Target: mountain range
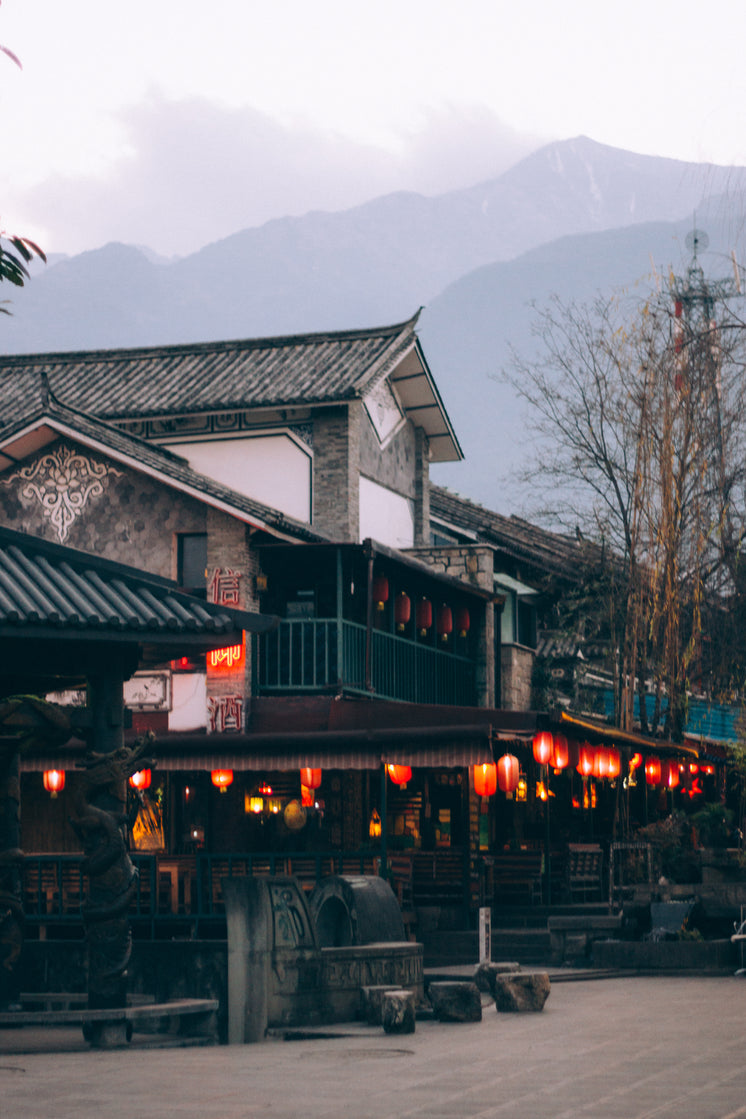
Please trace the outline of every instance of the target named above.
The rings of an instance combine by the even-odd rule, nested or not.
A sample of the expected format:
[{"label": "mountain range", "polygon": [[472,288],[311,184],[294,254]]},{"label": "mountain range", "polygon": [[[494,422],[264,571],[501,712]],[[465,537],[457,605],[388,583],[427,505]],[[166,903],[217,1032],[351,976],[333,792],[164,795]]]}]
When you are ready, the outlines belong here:
[{"label": "mountain range", "polygon": [[746,168],[687,163],[625,152],[582,137],[545,146],[490,182],[433,197],[400,191],[338,213],[314,212],[241,231],[182,259],[164,262],[146,249],[116,243],[53,262],[13,300],[13,316],[2,323],[2,349],[15,353],[135,346],[297,333],[377,325],[403,320],[424,304],[420,332],[427,357],[466,454],[466,462],[433,470],[435,480],[491,507],[511,512],[520,492],[506,477],[527,453],[519,402],[496,376],[509,360],[510,346],[530,354],[533,310],[555,292],[564,299],[587,300],[600,291],[633,284],[652,272],[687,266],[686,234],[695,222],[707,229],[711,246],[701,263],[718,273],[730,267],[728,253],[739,248],[746,189]]}]

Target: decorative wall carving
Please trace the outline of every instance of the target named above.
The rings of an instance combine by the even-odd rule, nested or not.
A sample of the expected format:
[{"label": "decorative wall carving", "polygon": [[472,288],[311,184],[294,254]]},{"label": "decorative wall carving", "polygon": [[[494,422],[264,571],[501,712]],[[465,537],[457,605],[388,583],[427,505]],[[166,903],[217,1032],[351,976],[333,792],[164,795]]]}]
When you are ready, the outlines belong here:
[{"label": "decorative wall carving", "polygon": [[60,543],[65,543],[72,525],[83,513],[90,499],[102,496],[110,476],[121,476],[121,471],[68,447],[60,446],[39,457],[33,464],[21,467],[0,482],[4,486],[19,485],[22,498],[31,501],[37,501],[41,507],[43,516],[52,524]]}]

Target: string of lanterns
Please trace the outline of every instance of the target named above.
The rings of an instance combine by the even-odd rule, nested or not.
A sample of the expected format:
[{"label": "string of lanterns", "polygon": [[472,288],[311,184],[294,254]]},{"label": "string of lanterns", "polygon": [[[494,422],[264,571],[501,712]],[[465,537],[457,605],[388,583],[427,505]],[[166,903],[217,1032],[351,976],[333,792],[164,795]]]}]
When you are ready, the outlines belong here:
[{"label": "string of lanterns", "polygon": [[[455,630],[461,639],[466,639],[470,630],[470,614],[467,607],[459,607],[454,611],[447,603],[442,603],[434,614],[432,601],[423,595],[415,604],[414,615],[415,628],[421,638],[425,638],[433,627],[434,616],[437,636],[444,644],[448,643],[450,636]],[[405,591],[400,591],[393,600],[394,622],[398,632],[403,633],[412,620],[412,602],[410,597]],[[383,613],[390,598],[389,579],[384,575],[379,574],[374,577],[372,587],[372,596],[377,612]]]}]

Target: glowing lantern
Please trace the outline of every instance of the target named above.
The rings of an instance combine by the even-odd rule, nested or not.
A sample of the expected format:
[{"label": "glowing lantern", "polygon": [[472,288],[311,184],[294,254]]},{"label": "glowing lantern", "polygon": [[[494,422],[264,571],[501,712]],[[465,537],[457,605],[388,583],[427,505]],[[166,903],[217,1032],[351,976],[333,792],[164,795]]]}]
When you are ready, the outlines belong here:
[{"label": "glowing lantern", "polygon": [[374,578],[373,583],[373,598],[376,603],[376,608],[379,612],[384,610],[385,605],[389,597],[389,586],[387,576],[379,575]]},{"label": "glowing lantern", "polygon": [[416,604],[416,625],[419,631],[421,637],[425,637],[432,624],[432,604],[428,599],[423,598]]},{"label": "glowing lantern", "polygon": [[569,763],[569,743],[565,735],[558,734],[553,737],[553,743],[549,761],[549,765],[556,770],[564,769]]},{"label": "glowing lantern", "polygon": [[678,763],[668,761],[662,771],[662,779],[664,784],[671,789],[676,788],[679,784],[680,780],[680,776]]},{"label": "glowing lantern", "polygon": [[711,764],[707,764],[702,767],[702,772],[707,776],[713,776],[715,773],[715,766]]},{"label": "glowing lantern", "polygon": [[225,793],[228,787],[233,781],[233,771],[229,769],[217,769],[211,771],[211,779],[213,784],[221,793]]},{"label": "glowing lantern", "polygon": [[492,763],[485,763],[474,767],[474,785],[475,793],[479,796],[491,796],[496,792],[497,786],[497,766]]},{"label": "glowing lantern", "polygon": [[632,773],[638,768],[642,765],[642,755],[639,753],[634,753],[631,758],[629,764],[630,773]]},{"label": "glowing lantern", "polygon": [[314,790],[303,784],[301,784],[301,805],[304,807],[314,807],[315,801]]},{"label": "glowing lantern", "polygon": [[469,610],[465,607],[460,607],[456,614],[456,629],[458,630],[460,638],[465,638],[469,632],[470,626],[470,617]]},{"label": "glowing lantern", "polygon": [[536,798],[542,801],[546,801],[548,797],[547,788],[544,782],[538,781],[536,787]]},{"label": "glowing lantern", "polygon": [[515,793],[516,801],[523,802],[527,800],[528,787],[525,775],[520,775],[519,778]]},{"label": "glowing lantern", "polygon": [[576,768],[578,773],[583,777],[588,777],[592,775],[594,771],[595,750],[587,743],[580,745],[578,761]]},{"label": "glowing lantern", "polygon": [[136,772],[131,775],[129,779],[129,783],[132,788],[138,790],[144,790],[150,787],[152,779],[152,771],[148,768],[141,771]]},{"label": "glowing lantern", "polygon": [[551,733],[547,731],[540,731],[535,734],[533,738],[533,755],[534,759],[538,764],[545,765],[549,763],[553,748],[553,737]]},{"label": "glowing lantern", "polygon": [[381,836],[382,830],[381,818],[376,808],[374,808],[371,814],[369,825],[369,838],[378,838]]},{"label": "glowing lantern", "polygon": [[390,764],[386,766],[388,774],[393,783],[400,786],[406,785],[411,780],[412,774],[411,767],[404,765],[398,765]]},{"label": "glowing lantern", "polygon": [[450,635],[453,629],[453,621],[451,608],[443,603],[438,612],[437,619],[437,631],[439,636],[443,642],[447,642]]},{"label": "glowing lantern", "polygon": [[264,809],[264,799],[262,796],[246,794],[244,803],[245,811],[258,815],[262,813]]},{"label": "glowing lantern", "polygon": [[620,776],[621,770],[621,756],[618,750],[613,748],[608,751],[609,759],[609,778],[614,780]]},{"label": "glowing lantern", "polygon": [[396,627],[399,632],[403,632],[410,621],[411,617],[411,602],[409,597],[405,592],[401,592],[397,596],[394,603],[394,611]]},{"label": "glowing lantern", "polygon": [[515,791],[518,787],[520,775],[519,763],[517,758],[509,753],[500,757],[497,763],[497,773],[498,785],[501,791],[507,793]]},{"label": "glowing lantern", "polygon": [[46,791],[50,793],[52,798],[56,798],[58,793],[64,789],[65,785],[65,771],[53,769],[43,771],[43,785]]},{"label": "glowing lantern", "polygon": [[604,747],[597,747],[594,756],[593,776],[599,779],[608,778],[610,765],[609,760],[609,750]]},{"label": "glowing lantern", "polygon": [[645,764],[645,769],[646,781],[648,785],[656,785],[660,784],[662,779],[661,764],[660,759],[656,757],[649,757]]},{"label": "glowing lantern", "polygon": [[302,768],[300,771],[300,779],[302,784],[311,789],[316,789],[320,786],[322,778],[322,771],[320,768],[316,769],[310,768]]}]

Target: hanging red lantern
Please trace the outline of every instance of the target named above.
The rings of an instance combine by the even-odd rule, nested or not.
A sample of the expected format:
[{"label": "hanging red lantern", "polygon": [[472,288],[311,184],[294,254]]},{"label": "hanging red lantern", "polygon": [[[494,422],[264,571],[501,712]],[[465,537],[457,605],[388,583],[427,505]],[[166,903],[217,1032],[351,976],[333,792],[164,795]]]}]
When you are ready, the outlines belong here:
[{"label": "hanging red lantern", "polygon": [[549,765],[556,770],[561,770],[567,767],[569,763],[569,743],[567,737],[563,734],[558,734],[553,736],[553,740],[552,749],[550,754]]},{"label": "hanging red lantern", "polygon": [[507,754],[500,757],[497,763],[497,772],[498,784],[501,791],[506,793],[515,791],[518,786],[520,775],[520,769],[518,760],[514,755]]},{"label": "hanging red lantern", "polygon": [[419,631],[421,637],[425,637],[432,624],[432,603],[427,599],[422,597],[416,606],[416,625]]},{"label": "hanging red lantern", "polygon": [[609,759],[609,771],[608,775],[611,780],[615,780],[620,776],[621,770],[621,756],[619,750],[612,748],[608,751]]},{"label": "hanging red lantern", "polygon": [[400,786],[406,785],[411,780],[412,774],[411,767],[404,765],[398,765],[390,764],[386,766],[388,774],[393,783]]},{"label": "hanging red lantern", "polygon": [[211,771],[211,779],[213,784],[221,793],[225,793],[230,785],[233,781],[233,771],[230,769],[216,769]]},{"label": "hanging red lantern", "polygon": [[583,777],[588,777],[593,775],[594,767],[595,749],[587,742],[581,745],[579,749],[578,762],[576,768],[577,772]]},{"label": "hanging red lantern", "polygon": [[670,789],[676,788],[680,782],[680,775],[678,762],[667,761],[662,769],[662,781]]},{"label": "hanging red lantern", "polygon": [[600,746],[595,749],[593,771],[592,776],[598,779],[605,779],[609,777],[609,751],[606,747]]},{"label": "hanging red lantern", "polygon": [[65,771],[61,770],[52,769],[43,771],[43,783],[44,789],[50,793],[52,798],[56,798],[58,793],[64,789],[65,785]]},{"label": "hanging red lantern", "polygon": [[303,784],[301,784],[301,805],[304,807],[313,807],[315,803],[315,799],[314,790]]},{"label": "hanging red lantern", "polygon": [[383,575],[377,575],[373,581],[373,598],[376,603],[376,608],[379,612],[384,610],[385,605],[389,597],[389,586],[387,577]]},{"label": "hanging red lantern", "polygon": [[447,642],[450,635],[453,629],[452,609],[444,603],[438,611],[437,620],[437,629],[438,635],[443,642]]},{"label": "hanging red lantern", "polygon": [[316,769],[307,767],[300,770],[300,779],[302,784],[311,789],[316,789],[320,786],[322,778],[322,770],[319,768]]},{"label": "hanging red lantern", "polygon": [[470,614],[468,608],[462,607],[457,610],[456,615],[455,625],[461,639],[466,638],[470,629]]},{"label": "hanging red lantern", "polygon": [[548,765],[553,748],[553,737],[550,731],[538,731],[533,738],[533,755],[534,759],[539,765]]},{"label": "hanging red lantern", "polygon": [[403,591],[397,595],[394,605],[395,622],[398,631],[403,632],[410,621],[411,617],[411,602],[409,596]]},{"label": "hanging red lantern", "polygon": [[496,792],[497,786],[497,766],[493,763],[484,763],[474,767],[474,787],[476,795],[488,797],[491,796]]},{"label": "hanging red lantern", "polygon": [[132,788],[138,790],[144,790],[150,787],[152,779],[152,770],[148,768],[132,774],[129,779],[129,783]]},{"label": "hanging red lantern", "polygon": [[661,783],[662,777],[661,763],[659,758],[655,757],[649,757],[645,764],[645,774],[647,784],[653,786]]}]

